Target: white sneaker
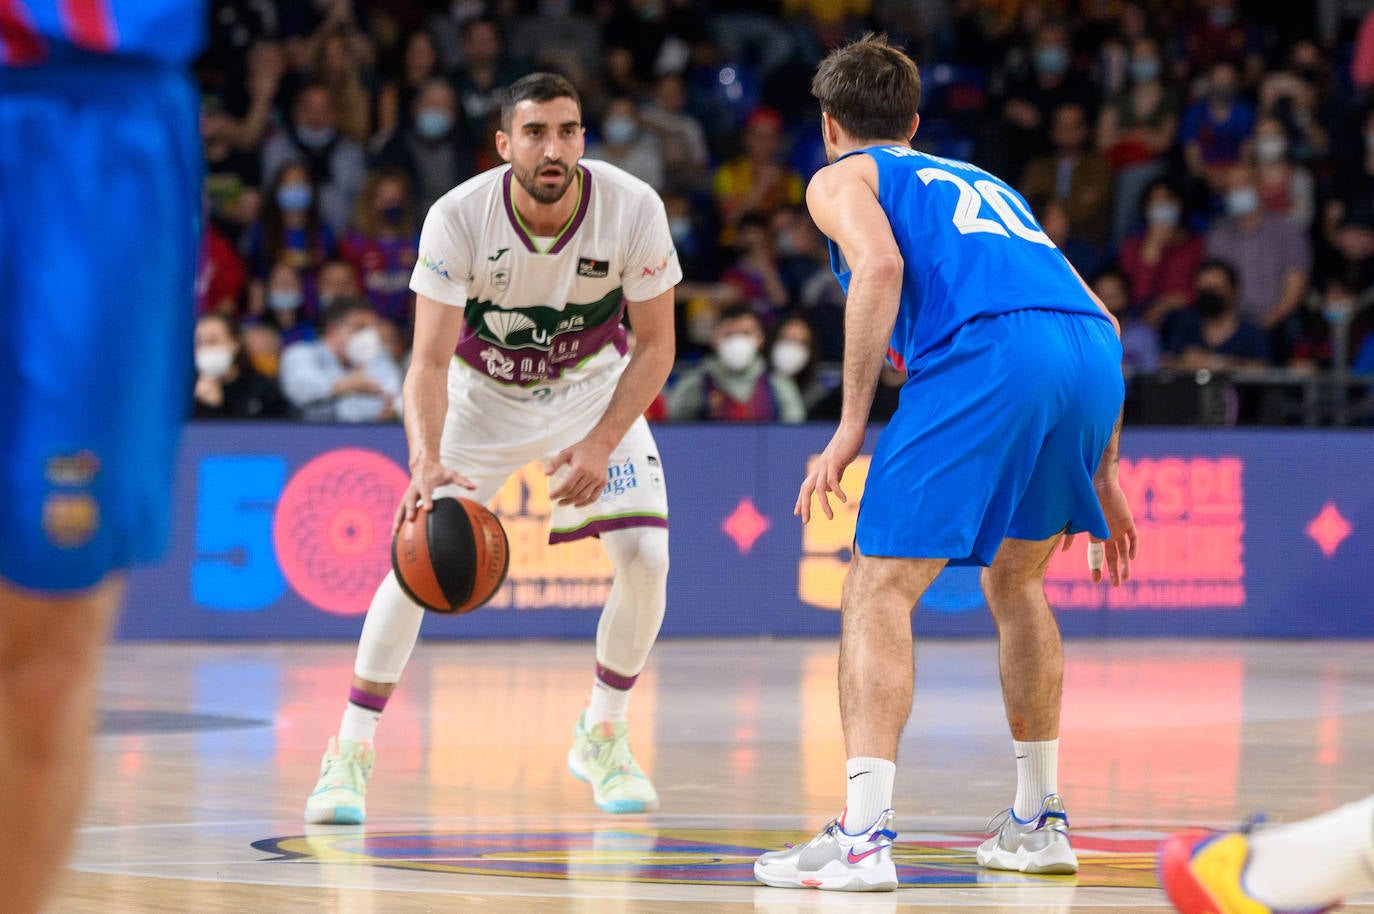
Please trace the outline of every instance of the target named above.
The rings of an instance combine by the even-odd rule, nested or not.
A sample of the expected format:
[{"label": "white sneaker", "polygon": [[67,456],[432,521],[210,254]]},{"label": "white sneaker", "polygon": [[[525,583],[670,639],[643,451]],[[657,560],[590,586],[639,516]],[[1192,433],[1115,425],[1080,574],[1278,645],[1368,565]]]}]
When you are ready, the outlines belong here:
[{"label": "white sneaker", "polygon": [[1078,862],[1069,840],[1069,823],[1062,800],[1056,793],[1045,796],[1040,812],[1025,822],[1017,818],[1011,809],[1005,810],[990,822],[988,830],[991,836],[977,849],[977,862],[985,868],[1036,874],[1075,874],[1078,870]]},{"label": "white sneaker", "polygon": [[337,824],[358,825],[365,821],[365,794],[375,758],[375,752],[371,743],[339,742],[332,736],[322,760],[319,778],[305,808],[305,822],[312,824]]},{"label": "white sneaker", "polygon": [[832,820],[821,833],[806,844],[764,854],[755,862],[754,873],[757,880],[766,885],[777,887],[811,888],[840,891],[893,891],[897,886],[897,875],[891,852],[896,833],[892,829],[894,812],[890,809],[885,811],[871,827],[858,834],[848,834],[840,828],[838,820]]},{"label": "white sneaker", "polygon": [[567,756],[568,768],[574,776],[592,786],[594,802],[604,812],[616,814],[630,814],[656,811],[659,807],[659,798],[651,781],[636,762],[631,751],[625,721],[603,722],[590,728],[585,727],[585,712],[579,718],[574,731],[574,743]]}]

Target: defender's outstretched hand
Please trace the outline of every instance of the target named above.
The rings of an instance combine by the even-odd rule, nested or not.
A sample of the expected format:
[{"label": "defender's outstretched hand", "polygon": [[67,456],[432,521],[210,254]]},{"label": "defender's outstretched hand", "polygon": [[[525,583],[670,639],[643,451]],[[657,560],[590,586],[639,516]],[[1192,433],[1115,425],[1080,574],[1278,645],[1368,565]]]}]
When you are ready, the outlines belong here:
[{"label": "defender's outstretched hand", "polygon": [[812,466],[801,486],[798,499],[794,508],[794,515],[800,516],[804,524],[809,523],[811,516],[811,500],[813,493],[817,495],[823,512],[828,519],[834,516],[827,494],[833,493],[840,502],[847,503],[848,498],[841,487],[842,477],[847,466],[855,460],[862,448],[865,431],[863,427],[850,428],[840,426],[823,452]]}]

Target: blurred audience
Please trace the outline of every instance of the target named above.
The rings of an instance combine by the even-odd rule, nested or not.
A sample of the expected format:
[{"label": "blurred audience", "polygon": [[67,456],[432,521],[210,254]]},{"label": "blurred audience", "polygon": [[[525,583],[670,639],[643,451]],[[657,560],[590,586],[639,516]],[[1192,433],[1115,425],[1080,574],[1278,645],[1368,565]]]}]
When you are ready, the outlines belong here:
[{"label": "blurred audience", "polygon": [[1191,298],[1193,279],[1204,255],[1204,242],[1187,228],[1183,196],[1168,179],[1157,179],[1143,195],[1141,210],[1144,227],[1124,241],[1119,256],[1120,269],[1129,284],[1129,298],[1133,315],[1157,328],[1168,314],[1187,305]]},{"label": "blurred audience", "polygon": [[289,123],[269,139],[262,151],[262,173],[265,182],[273,183],[285,166],[291,163],[302,164],[316,189],[319,215],[325,224],[336,234],[345,230],[351,217],[354,198],[362,186],[366,172],[366,163],[362,147],[358,141],[340,131],[334,99],[329,88],[319,83],[308,83],[297,91]]},{"label": "blurred audience", "polygon": [[1267,332],[1274,331],[1294,315],[1306,292],[1312,261],[1309,241],[1301,226],[1292,220],[1266,213],[1262,207],[1254,168],[1241,165],[1231,169],[1226,180],[1225,208],[1226,216],[1214,224],[1206,239],[1207,256],[1232,264],[1239,281],[1238,306],[1241,314]]},{"label": "blurred audience", "polygon": [[[802,206],[806,179],[825,163],[809,81],[828,48],[870,29],[886,30],[909,46],[926,82],[917,148],[975,162],[1021,185],[1045,231],[1124,319],[1129,365],[1147,372],[1151,330],[1169,336],[1195,318],[1206,342],[1229,329],[1229,317],[1203,319],[1192,307],[1194,274],[1205,255],[1233,263],[1238,314],[1269,335],[1270,363],[1315,370],[1374,360],[1374,17],[1340,5],[1253,5],[1231,0],[1142,0],[1081,4],[958,2],[926,5],[820,0],[454,0],[437,5],[218,3],[208,51],[200,62],[208,230],[197,290],[197,313],[223,313],[243,320],[240,352],[265,374],[276,372],[284,346],[316,340],[320,311],[358,295],[370,302],[392,361],[403,358],[412,304],[407,288],[418,226],[437,198],[499,160],[492,143],[503,86],[534,68],[563,72],[582,92],[590,155],[616,163],[661,189],[685,279],[678,291],[679,375],[690,379],[699,356],[713,362],[719,316],[744,303],[773,335],[755,357],[767,363],[786,336],[800,346],[807,331],[784,315],[799,309],[811,330],[810,361],[799,377],[810,406],[819,379],[834,378],[843,349],[844,297],[830,271],[828,249]],[[879,389],[875,416],[900,393],[905,377],[891,372]]]},{"label": "blurred audience", "polygon": [[197,418],[223,418],[242,419],[279,418],[286,415],[287,405],[277,385],[254,368],[244,347],[242,337],[235,322],[222,314],[206,314],[197,321],[194,336],[194,359],[197,377],[194,387],[192,417]]},{"label": "blurred audience", "polygon": [[806,419],[806,408],[795,381],[772,370],[762,351],[766,336],[759,318],[748,306],[736,306],[723,311],[713,334],[714,353],[683,373],[669,395],[668,414],[675,421],[692,420],[799,423]]},{"label": "blurred audience", "polygon": [[319,422],[364,422],[393,421],[398,417],[402,375],[395,361],[384,347],[377,316],[365,300],[355,298],[334,302],[323,312],[321,337],[315,342],[297,342],[286,347],[281,356],[279,380],[283,393],[304,420]]},{"label": "blurred audience", "polygon": [[1240,306],[1237,271],[1223,261],[1208,261],[1201,266],[1196,277],[1193,308],[1176,312],[1165,326],[1163,364],[1167,367],[1189,370],[1206,369],[1216,371],[1244,368],[1261,368],[1267,366],[1270,355],[1269,336],[1245,315]]},{"label": "blurred audience", "polygon": [[353,267],[355,284],[360,281],[363,293],[379,317],[409,327],[413,314],[413,296],[409,289],[410,276],[418,257],[418,223],[408,179],[402,171],[381,170],[373,173],[360,197],[354,227],[340,244],[340,253]]}]

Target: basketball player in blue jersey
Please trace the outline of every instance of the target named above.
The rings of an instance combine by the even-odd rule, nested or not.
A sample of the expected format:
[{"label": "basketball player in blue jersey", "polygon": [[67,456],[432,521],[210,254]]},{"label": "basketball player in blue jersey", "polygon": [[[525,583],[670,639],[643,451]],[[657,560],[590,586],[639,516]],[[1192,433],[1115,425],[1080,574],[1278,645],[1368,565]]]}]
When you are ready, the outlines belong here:
[{"label": "basketball player in blue jersey", "polygon": [[982,585],[999,633],[1003,695],[1017,758],[1017,799],[976,855],[984,867],[1036,873],[1072,873],[1078,870],[1056,781],[1062,670],[1062,642],[1042,586],[1047,566],[1063,535],[1086,531],[1101,542],[1113,584],[1128,576],[1137,534],[1116,477],[1122,352],[1115,323],[1037,224],[1024,200],[1001,180],[971,165],[926,155],[908,146],[918,124],[919,74],[911,59],[880,37],[869,36],[828,55],[813,81],[830,165],[813,177],[806,197],[813,220],[830,241],[832,265],[847,293],[842,414],[838,430],[802,484],[795,512],[809,522],[813,493],[827,517],[833,515],[828,495],[846,501],[841,477],[859,453],[883,357],[908,375],[897,411],[876,444],[857,521],[854,556],[845,582],[839,670],[840,705],[848,759],[845,811],[809,843],[760,857],[755,876],[766,885],[866,891],[895,889],[893,787],[898,742],[912,703],[913,666],[910,612],[945,565],[983,565]]},{"label": "basketball player in blue jersey", "polygon": [[166,538],[169,489],[180,418],[186,413],[202,169],[196,91],[186,68],[203,42],[204,9],[189,0],[0,0],[0,396],[0,715],[0,877],[6,914],[26,914],[41,908],[68,846],[87,778],[98,654],[120,600],[124,568],[156,558]]}]

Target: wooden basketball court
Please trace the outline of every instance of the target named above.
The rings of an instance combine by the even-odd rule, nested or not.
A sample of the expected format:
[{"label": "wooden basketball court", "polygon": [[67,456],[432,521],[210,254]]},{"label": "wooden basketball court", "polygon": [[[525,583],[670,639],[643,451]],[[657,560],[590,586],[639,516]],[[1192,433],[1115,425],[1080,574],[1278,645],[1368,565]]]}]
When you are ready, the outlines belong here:
[{"label": "wooden basketball court", "polygon": [[[886,896],[861,896],[768,889],[752,883],[750,866],[757,852],[808,837],[843,805],[843,754],[837,711],[834,643],[817,641],[679,641],[660,644],[630,706],[635,753],[660,787],[662,810],[653,816],[602,816],[563,761],[593,672],[591,644],[423,643],[382,723],[366,827],[305,827],[300,816],[327,738],[338,726],[351,670],[353,645],[123,645],[112,648],[103,678],[101,735],[89,809],[55,912],[331,912],[369,914],[441,911],[676,912],[702,909],[779,914],[822,912],[1110,912],[1168,910],[1154,877],[1154,845],[1169,830],[1187,824],[1231,824],[1262,808],[1274,819],[1302,818],[1374,791],[1374,644],[1185,641],[1068,643],[1061,779],[1083,868],[1078,877],[1029,877],[980,871],[972,859],[987,820],[1012,799],[1014,768],[1000,705],[994,644],[984,641],[919,644],[916,707],[903,739],[897,790],[901,890]],[[1347,907],[1374,913],[1373,895]]]}]

